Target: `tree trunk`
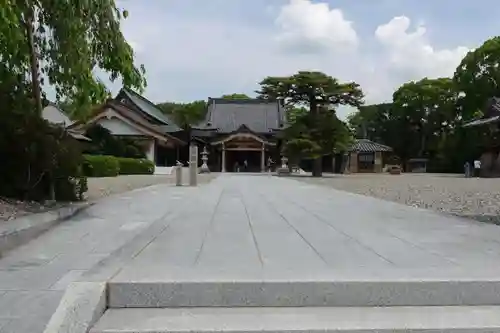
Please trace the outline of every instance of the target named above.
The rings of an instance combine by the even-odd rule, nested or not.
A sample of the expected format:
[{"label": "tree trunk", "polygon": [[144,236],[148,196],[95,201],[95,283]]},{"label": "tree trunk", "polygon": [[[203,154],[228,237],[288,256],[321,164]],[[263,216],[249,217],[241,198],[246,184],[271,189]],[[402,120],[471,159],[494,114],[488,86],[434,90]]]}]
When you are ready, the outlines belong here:
[{"label": "tree trunk", "polygon": [[[320,156],[320,157],[313,160],[312,176],[315,177],[321,177],[322,175],[322,156]],[[316,104],[315,97],[311,95],[310,100],[310,112],[313,118],[312,124],[316,124],[316,120],[319,112],[317,102]]]},{"label": "tree trunk", "polygon": [[312,176],[315,177],[322,177],[322,157],[320,157],[313,160]]}]

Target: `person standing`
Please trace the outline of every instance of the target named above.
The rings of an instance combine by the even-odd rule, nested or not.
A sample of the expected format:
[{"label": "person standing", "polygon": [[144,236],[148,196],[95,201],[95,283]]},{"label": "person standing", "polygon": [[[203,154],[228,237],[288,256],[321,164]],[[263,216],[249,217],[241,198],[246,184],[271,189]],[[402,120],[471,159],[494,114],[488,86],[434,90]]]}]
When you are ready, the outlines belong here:
[{"label": "person standing", "polygon": [[471,176],[471,166],[469,162],[467,162],[469,161],[465,162],[464,167],[464,173],[466,178],[472,177]]},{"label": "person standing", "polygon": [[475,160],[474,161],[474,171],[475,177],[479,177],[480,175],[481,165],[481,161],[477,159]]}]

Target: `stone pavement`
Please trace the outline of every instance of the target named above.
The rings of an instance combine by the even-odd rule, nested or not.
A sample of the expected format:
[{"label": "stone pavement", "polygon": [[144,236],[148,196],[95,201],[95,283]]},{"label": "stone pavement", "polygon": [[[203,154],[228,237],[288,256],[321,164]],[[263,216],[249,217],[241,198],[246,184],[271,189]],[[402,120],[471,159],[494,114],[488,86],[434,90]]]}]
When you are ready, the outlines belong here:
[{"label": "stone pavement", "polygon": [[317,275],[344,272],[364,274],[376,272],[382,274],[413,271],[427,272],[433,270],[448,272],[452,270],[471,274],[497,265],[500,254],[500,227],[476,222],[412,207],[283,178],[264,176],[227,175],[220,177],[207,186],[201,187],[188,212],[168,222],[168,228],[137,256],[114,280],[124,279],[171,277],[176,274],[197,278],[221,271],[228,275],[243,275],[247,277],[278,276],[289,278],[296,274],[313,273]]},{"label": "stone pavement", "polygon": [[197,189],[185,187],[180,188],[166,185],[160,185],[133,191],[104,199],[94,206],[29,243],[9,253],[0,260],[0,333],[42,333],[46,324],[55,310],[67,285],[108,255],[125,244],[142,231],[159,219],[164,219],[173,209],[182,206],[183,198]]},{"label": "stone pavement", "polygon": [[[152,242],[147,246],[112,279],[118,289],[120,282],[141,281],[174,281],[178,279],[202,281],[229,281],[249,279],[330,279],[332,275],[367,278],[386,275],[393,279],[449,274],[463,278],[500,277],[496,269],[500,252],[500,228],[380,200],[287,179],[263,175],[222,175],[209,184],[197,188],[157,186],[106,199],[83,214],[11,253],[0,261],[0,333],[41,332],[57,304],[66,285],[101,260],[123,245],[134,242],[134,237],[160,223],[165,226]],[[124,299],[126,292],[109,303],[148,302],[143,299]]]}]

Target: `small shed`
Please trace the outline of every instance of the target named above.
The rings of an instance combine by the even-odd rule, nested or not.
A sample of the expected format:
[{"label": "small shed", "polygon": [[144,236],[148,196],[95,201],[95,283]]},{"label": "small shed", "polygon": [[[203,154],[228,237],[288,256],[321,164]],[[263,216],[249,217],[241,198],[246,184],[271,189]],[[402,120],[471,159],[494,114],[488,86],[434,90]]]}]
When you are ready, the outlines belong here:
[{"label": "small shed", "polygon": [[357,139],[351,147],[348,154],[347,170],[351,173],[379,173],[383,171],[384,161],[393,150],[391,147],[365,139]]},{"label": "small shed", "polygon": [[427,172],[427,165],[429,160],[425,158],[412,158],[407,161],[406,166],[406,170],[407,172],[418,173],[423,173]]}]

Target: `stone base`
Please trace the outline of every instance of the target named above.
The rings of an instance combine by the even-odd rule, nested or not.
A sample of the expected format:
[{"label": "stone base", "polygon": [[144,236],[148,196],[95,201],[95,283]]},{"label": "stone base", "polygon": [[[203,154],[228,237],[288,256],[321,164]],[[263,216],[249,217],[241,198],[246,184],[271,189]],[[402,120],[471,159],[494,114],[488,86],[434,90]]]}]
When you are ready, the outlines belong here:
[{"label": "stone base", "polygon": [[290,171],[289,168],[278,168],[276,171],[278,176],[289,175],[292,173]]},{"label": "stone base", "polygon": [[200,167],[199,172],[201,174],[211,173],[210,172],[210,170],[208,166],[204,164]]}]

